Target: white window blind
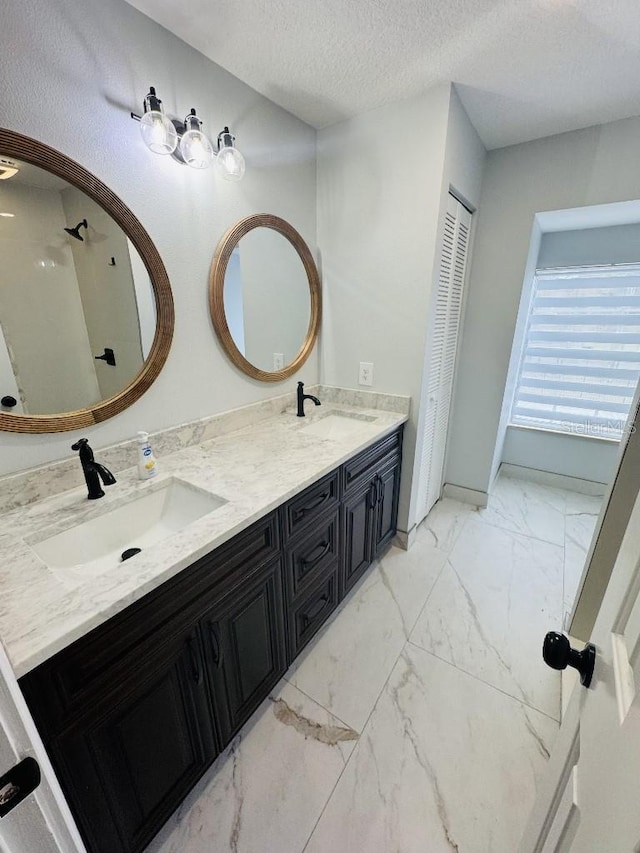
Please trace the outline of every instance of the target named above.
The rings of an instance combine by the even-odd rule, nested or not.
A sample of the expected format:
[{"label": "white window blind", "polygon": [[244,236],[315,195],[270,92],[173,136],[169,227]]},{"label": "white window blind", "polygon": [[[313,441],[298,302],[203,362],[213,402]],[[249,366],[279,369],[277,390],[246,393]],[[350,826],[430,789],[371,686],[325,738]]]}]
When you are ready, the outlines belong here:
[{"label": "white window blind", "polygon": [[621,266],[538,270],[533,283],[532,297],[512,411],[511,424],[578,434],[621,439],[640,374],[640,263]]}]

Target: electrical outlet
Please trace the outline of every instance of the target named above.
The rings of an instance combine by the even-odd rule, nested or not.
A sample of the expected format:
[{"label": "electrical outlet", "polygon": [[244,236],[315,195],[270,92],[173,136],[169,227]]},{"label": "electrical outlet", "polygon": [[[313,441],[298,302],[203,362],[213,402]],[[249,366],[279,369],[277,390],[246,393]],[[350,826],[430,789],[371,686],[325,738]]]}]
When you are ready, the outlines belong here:
[{"label": "electrical outlet", "polygon": [[273,353],[273,370],[278,371],[283,370],[284,366],[284,353]]},{"label": "electrical outlet", "polygon": [[360,362],[359,369],[359,384],[363,386],[373,386],[373,363],[364,362]]}]

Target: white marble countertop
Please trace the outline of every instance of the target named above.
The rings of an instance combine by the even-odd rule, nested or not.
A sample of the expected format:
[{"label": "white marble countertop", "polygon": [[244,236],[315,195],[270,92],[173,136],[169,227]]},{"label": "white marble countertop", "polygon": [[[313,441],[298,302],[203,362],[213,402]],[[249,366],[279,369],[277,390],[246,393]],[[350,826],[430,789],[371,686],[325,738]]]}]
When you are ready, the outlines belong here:
[{"label": "white marble countertop", "polygon": [[[0,635],[18,678],[152,590],[344,462],[406,421],[407,414],[325,403],[320,409],[309,410],[304,421],[290,411],[158,459],[160,475],[147,482],[138,480],[135,468],[118,473],[116,484],[106,490],[104,499],[87,502],[85,486],[0,514],[0,547],[3,557],[0,573]],[[160,481],[173,477],[223,498],[227,503],[127,561],[109,569],[97,577],[71,580],[54,573],[27,544],[98,516],[158,486]],[[353,413],[359,426],[349,437],[329,439],[306,433],[304,427],[340,410]]]}]

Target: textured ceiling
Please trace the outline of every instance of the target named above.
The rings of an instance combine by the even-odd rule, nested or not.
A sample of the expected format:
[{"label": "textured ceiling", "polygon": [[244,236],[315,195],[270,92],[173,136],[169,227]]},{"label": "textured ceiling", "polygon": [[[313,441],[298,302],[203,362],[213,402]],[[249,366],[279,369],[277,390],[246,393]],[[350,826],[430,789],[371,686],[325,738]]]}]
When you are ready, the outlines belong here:
[{"label": "textured ceiling", "polygon": [[129,0],[133,5],[248,84],[295,115],[318,128],[384,104],[414,95],[441,81],[454,81],[471,119],[487,147],[495,148],[640,113],[640,6],[637,0],[374,0],[182,0]]}]

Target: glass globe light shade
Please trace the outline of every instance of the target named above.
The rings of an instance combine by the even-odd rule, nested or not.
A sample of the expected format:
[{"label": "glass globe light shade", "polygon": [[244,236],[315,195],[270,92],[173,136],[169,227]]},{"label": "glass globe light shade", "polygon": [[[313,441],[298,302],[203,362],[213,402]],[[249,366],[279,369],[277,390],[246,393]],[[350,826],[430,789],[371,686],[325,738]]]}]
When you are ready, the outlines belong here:
[{"label": "glass globe light shade", "polygon": [[158,110],[150,110],[145,113],[140,120],[140,129],[143,141],[148,148],[153,152],[157,154],[170,154],[174,152],[178,143],[178,134],[171,120],[162,112]]},{"label": "glass globe light shade", "polygon": [[200,169],[208,168],[212,163],[214,154],[212,146],[207,137],[200,130],[192,129],[186,131],[183,135],[180,142],[180,153],[187,164],[193,168]]},{"label": "glass globe light shade", "polygon": [[229,181],[239,181],[243,178],[246,169],[245,160],[240,151],[232,146],[221,148],[217,156],[217,163],[218,169],[222,177]]}]

